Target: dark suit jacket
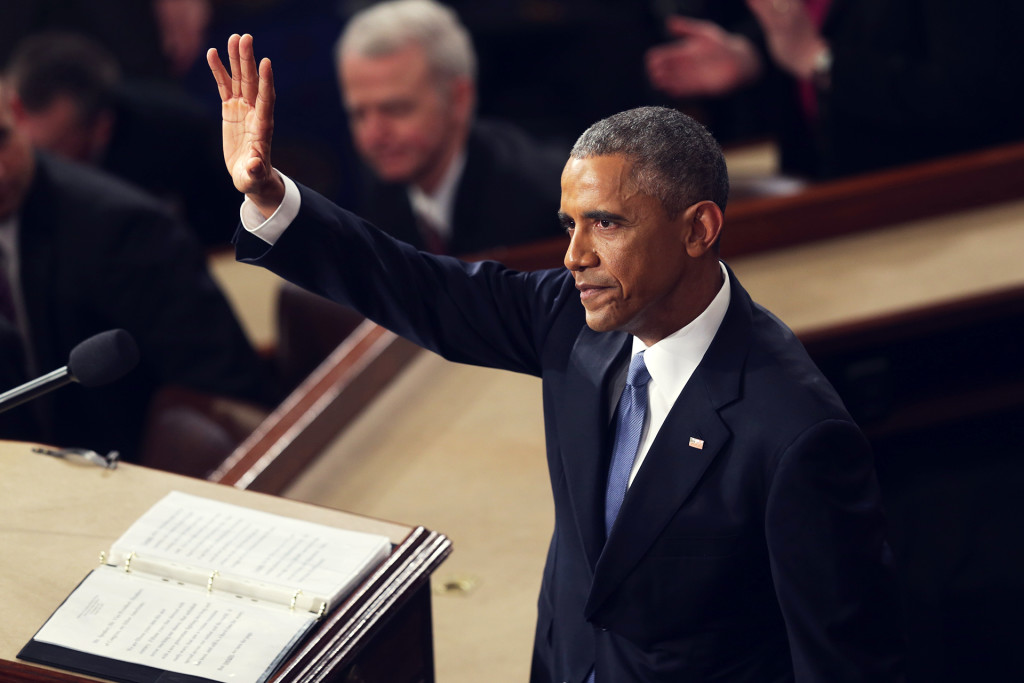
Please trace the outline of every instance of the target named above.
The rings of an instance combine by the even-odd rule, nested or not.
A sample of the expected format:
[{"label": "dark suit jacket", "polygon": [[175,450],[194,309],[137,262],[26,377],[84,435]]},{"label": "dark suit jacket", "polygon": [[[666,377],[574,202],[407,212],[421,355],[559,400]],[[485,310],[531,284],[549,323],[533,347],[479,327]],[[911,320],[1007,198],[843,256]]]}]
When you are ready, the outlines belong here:
[{"label": "dark suit jacket", "polygon": [[[512,272],[493,262],[470,263],[418,253],[303,188],[300,214],[272,249],[242,230],[238,236],[238,257],[267,267],[299,284],[348,304],[387,327],[451,360],[542,376],[547,451],[556,518],[539,601],[532,681],[582,681],[593,665],[599,682],[652,681],[821,681],[896,681],[902,669],[900,624],[877,484],[869,445],[793,334],[767,311],[754,304],[734,277],[730,309],[708,352],[676,402],[628,493],[607,543],[603,531],[603,494],[611,447],[609,395],[612,380],[629,355],[631,337],[624,333],[596,333],[588,328],[573,279],[567,271]],[[690,436],[703,440],[703,449],[689,447]]]},{"label": "dark suit jacket", "polygon": [[[82,446],[98,450],[117,449],[127,458],[135,454],[150,398],[159,386],[173,384],[217,394],[259,401],[269,391],[261,365],[226,300],[206,269],[205,254],[188,231],[147,195],[93,168],[75,165],[39,154],[36,175],[19,215],[20,284],[28,319],[27,338],[34,366],[21,380],[65,366],[72,348],[87,337],[111,328],[123,328],[133,335],[140,347],[140,365],[119,381],[100,389],[69,385],[5,415],[3,433],[7,438],[33,439],[62,446]],[[10,354],[17,345],[8,336],[5,346]],[[16,385],[18,378],[4,378],[5,384]]]},{"label": "dark suit jacket", "polygon": [[[560,204],[560,177],[568,152],[543,146],[518,129],[503,123],[477,121],[473,124],[467,141],[465,166],[454,197],[451,239],[446,253],[467,255],[498,247],[525,243],[558,236],[562,231],[556,215]],[[405,185],[387,184],[369,179],[364,200],[360,205],[360,213],[384,231],[420,249],[426,248],[417,227]]]},{"label": "dark suit jacket", "polygon": [[825,173],[831,175],[845,174],[984,147],[1024,138],[1024,119],[1018,114],[1024,101],[1024,43],[1018,38],[1024,15],[1021,3],[976,2],[964,0],[834,0],[822,31],[832,46],[834,57],[832,87],[822,96]]}]

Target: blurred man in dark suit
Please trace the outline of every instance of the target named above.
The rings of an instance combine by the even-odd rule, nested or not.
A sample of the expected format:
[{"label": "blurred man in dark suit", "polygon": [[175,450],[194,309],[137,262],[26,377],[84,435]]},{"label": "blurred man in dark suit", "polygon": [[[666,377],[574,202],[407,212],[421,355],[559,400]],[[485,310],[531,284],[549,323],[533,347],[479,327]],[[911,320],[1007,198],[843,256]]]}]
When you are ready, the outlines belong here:
[{"label": "blurred man in dark suit", "polygon": [[219,163],[219,127],[214,117],[186,95],[164,83],[122,79],[122,71],[112,54],[88,35],[64,31],[46,31],[29,36],[18,44],[4,73],[11,87],[11,103],[21,128],[35,147],[79,162],[93,164],[149,192],[168,204],[208,246],[223,245],[227,238],[223,230],[224,223],[234,220],[237,209],[234,192]]},{"label": "blurred man in dark suit", "polygon": [[546,149],[509,124],[475,121],[475,57],[469,35],[452,10],[432,0],[398,0],[376,4],[352,16],[340,38],[336,52],[339,80],[355,146],[372,174],[361,206],[363,213],[383,229],[406,242],[431,251],[464,254],[557,236],[558,180],[564,157],[563,151]]},{"label": "blurred man in dark suit", "polygon": [[121,380],[105,387],[87,389],[73,384],[0,415],[0,437],[117,451],[130,460],[139,454],[143,427],[151,401],[159,388],[173,385],[265,404],[274,398],[273,385],[219,288],[207,271],[205,253],[184,226],[150,196],[99,171],[35,152],[8,104],[5,87],[0,89],[0,280],[0,385],[4,390],[67,364],[69,351],[81,341],[106,329],[123,328],[134,336],[140,349],[141,364]]}]

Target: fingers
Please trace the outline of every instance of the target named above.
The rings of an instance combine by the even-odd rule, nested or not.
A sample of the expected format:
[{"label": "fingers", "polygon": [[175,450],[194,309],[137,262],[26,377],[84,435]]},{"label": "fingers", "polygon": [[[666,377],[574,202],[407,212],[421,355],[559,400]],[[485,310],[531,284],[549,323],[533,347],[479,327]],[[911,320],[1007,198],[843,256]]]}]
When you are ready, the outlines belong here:
[{"label": "fingers", "polygon": [[687,56],[690,51],[682,46],[671,45],[656,47],[649,49],[645,57],[648,74],[651,79],[661,81],[670,79],[677,70],[687,68]]},{"label": "fingers", "polygon": [[261,88],[267,88],[270,94],[269,107],[271,112],[273,105],[273,82],[268,60],[263,60],[267,64],[265,76],[263,65],[258,70],[254,57],[252,36],[248,34],[242,35],[234,34],[228,38],[227,50],[230,67],[230,74],[224,66],[216,49],[212,47],[207,53],[207,61],[217,83],[219,95],[224,103],[232,98],[241,97],[251,106],[256,106],[261,97]]},{"label": "fingers", "polygon": [[239,51],[240,35],[234,34],[229,37],[228,44],[228,54],[231,71],[231,97],[238,97],[241,93],[241,71]]},{"label": "fingers", "polygon": [[666,30],[672,36],[678,38],[684,38],[696,35],[704,35],[708,33],[709,29],[713,29],[716,26],[712,22],[680,16],[671,16],[666,21]]},{"label": "fingers", "polygon": [[258,118],[264,127],[269,126],[272,130],[273,122],[273,112],[276,96],[271,61],[267,58],[262,58],[259,67],[259,73],[258,88],[256,96],[256,109]]},{"label": "fingers", "polygon": [[213,75],[217,84],[219,94],[222,102],[226,102],[231,96],[231,78],[220,59],[218,52],[215,48],[210,48],[207,52],[207,61]]},{"label": "fingers", "polygon": [[791,26],[801,26],[809,20],[809,15],[805,4],[796,0],[747,0],[748,7],[761,25],[767,29],[781,29]]},{"label": "fingers", "polygon": [[245,34],[239,40],[239,57],[241,72],[241,95],[248,104],[255,106],[259,88],[259,78],[253,51],[253,39],[251,35]]}]

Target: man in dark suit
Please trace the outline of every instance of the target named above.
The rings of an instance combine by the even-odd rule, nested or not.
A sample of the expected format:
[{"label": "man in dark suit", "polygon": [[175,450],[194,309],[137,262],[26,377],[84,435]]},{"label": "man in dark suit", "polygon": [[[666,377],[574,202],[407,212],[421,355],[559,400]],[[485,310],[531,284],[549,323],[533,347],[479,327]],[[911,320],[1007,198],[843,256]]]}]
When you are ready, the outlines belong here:
[{"label": "man in dark suit", "polygon": [[570,237],[563,271],[512,272],[493,262],[473,264],[415,251],[276,172],[270,165],[273,89],[269,60],[256,67],[250,37],[231,36],[227,50],[236,69],[229,75],[213,50],[209,57],[224,105],[226,158],[237,188],[247,194],[237,239],[238,257],[269,268],[301,285],[329,296],[450,360],[542,376],[548,457],[556,519],[539,601],[532,681],[633,681],[902,681],[903,657],[898,604],[873,463],[868,443],[788,327],[754,303],[717,254],[729,184],[723,156],[711,134],[683,114],[664,108],[637,108],[598,122],[579,138],[562,173],[561,220]]},{"label": "man in dark suit", "polygon": [[475,57],[468,33],[452,10],[432,0],[396,0],[375,4],[353,15],[339,39],[336,56],[339,81],[354,143],[371,173],[360,206],[361,213],[390,234],[419,248],[437,252],[467,254],[559,235],[555,213],[558,207],[557,183],[565,153],[544,147],[508,123],[475,121]]},{"label": "man in dark suit", "polygon": [[81,341],[108,328],[123,328],[133,335],[140,349],[140,366],[109,386],[87,389],[73,384],[0,416],[0,433],[3,437],[121,452],[125,458],[137,457],[147,411],[158,388],[173,385],[207,393],[259,402],[271,399],[273,391],[262,364],[208,271],[204,252],[190,234],[155,199],[99,171],[34,152],[0,89],[0,251],[4,255],[0,276],[10,304],[0,329],[4,390],[67,364],[70,350]]}]

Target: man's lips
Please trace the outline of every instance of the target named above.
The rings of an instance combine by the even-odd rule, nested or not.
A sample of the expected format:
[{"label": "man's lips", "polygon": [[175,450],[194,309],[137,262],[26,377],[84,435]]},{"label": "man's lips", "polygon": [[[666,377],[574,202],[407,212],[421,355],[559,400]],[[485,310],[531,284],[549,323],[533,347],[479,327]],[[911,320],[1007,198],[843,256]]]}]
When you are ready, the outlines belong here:
[{"label": "man's lips", "polygon": [[577,283],[576,286],[580,293],[580,298],[583,303],[593,299],[610,288],[609,286],[596,284],[584,283]]}]

